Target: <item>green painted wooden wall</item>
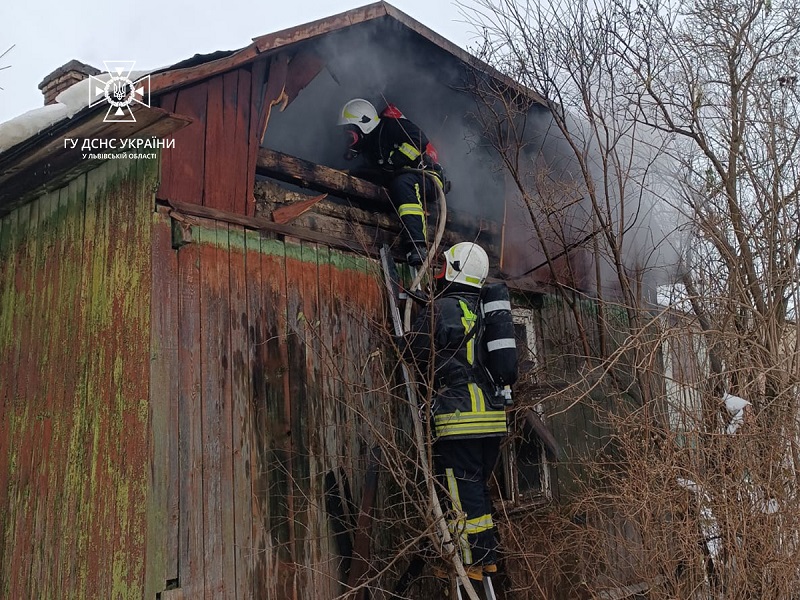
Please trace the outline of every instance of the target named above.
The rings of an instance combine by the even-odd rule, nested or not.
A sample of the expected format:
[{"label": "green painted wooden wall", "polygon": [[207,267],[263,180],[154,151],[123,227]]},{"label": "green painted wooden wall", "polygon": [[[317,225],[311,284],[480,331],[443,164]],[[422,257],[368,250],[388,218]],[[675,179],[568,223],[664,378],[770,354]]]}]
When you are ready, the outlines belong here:
[{"label": "green painted wooden wall", "polygon": [[0,596],[7,598],[142,598],[145,569],[145,529],[148,480],[148,392],[150,313],[150,224],[158,161],[112,160],[74,179],[68,186],[42,196],[10,213],[0,221],[0,512]]},{"label": "green painted wooden wall", "polygon": [[38,198],[0,220],[0,598],[314,598],[339,594],[341,573],[324,506],[323,480],[327,471],[344,469],[359,501],[370,434],[364,423],[384,409],[387,366],[383,348],[383,300],[374,262],[310,243],[272,240],[254,231],[212,220],[192,224],[193,243],[173,249],[171,218],[153,210],[159,163],[114,160],[74,179],[69,186]]}]

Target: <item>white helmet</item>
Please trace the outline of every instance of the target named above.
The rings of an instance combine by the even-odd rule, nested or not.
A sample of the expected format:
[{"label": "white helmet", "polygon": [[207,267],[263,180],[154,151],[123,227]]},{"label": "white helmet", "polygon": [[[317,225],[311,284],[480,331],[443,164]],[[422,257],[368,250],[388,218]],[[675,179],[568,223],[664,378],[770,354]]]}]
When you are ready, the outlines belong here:
[{"label": "white helmet", "polygon": [[471,242],[461,242],[448,249],[444,254],[446,261],[444,277],[447,281],[459,283],[474,287],[481,288],[488,275],[489,267],[488,257],[483,247]]},{"label": "white helmet", "polygon": [[342,107],[339,117],[338,125],[355,125],[361,130],[364,135],[368,134],[378,125],[379,121],[378,113],[373,105],[367,100],[357,98],[349,101]]}]

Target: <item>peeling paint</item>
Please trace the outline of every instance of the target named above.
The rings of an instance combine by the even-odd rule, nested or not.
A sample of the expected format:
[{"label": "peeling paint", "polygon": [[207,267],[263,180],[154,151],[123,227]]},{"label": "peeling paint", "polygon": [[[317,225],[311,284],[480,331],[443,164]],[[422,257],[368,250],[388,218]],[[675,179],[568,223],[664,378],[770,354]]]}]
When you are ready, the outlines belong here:
[{"label": "peeling paint", "polygon": [[0,223],[0,366],[0,396],[4,418],[0,422],[0,472],[6,473],[0,493],[0,514],[4,515],[0,540],[0,589],[5,597],[86,598],[105,588],[116,598],[141,598],[144,578],[144,509],[147,491],[147,369],[146,350],[149,345],[149,306],[140,307],[141,299],[149,297],[150,277],[149,239],[152,192],[158,172],[158,161],[114,161],[106,163],[70,182],[67,187],[47,193],[5,216]]}]

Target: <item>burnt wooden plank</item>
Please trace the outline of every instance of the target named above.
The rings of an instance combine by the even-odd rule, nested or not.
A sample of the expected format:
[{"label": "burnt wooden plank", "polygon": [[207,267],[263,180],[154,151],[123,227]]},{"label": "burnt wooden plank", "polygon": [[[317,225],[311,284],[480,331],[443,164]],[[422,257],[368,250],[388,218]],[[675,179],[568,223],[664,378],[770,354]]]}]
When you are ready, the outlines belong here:
[{"label": "burnt wooden plank", "polygon": [[[232,421],[232,476],[235,558],[234,592],[237,599],[252,598],[253,582],[253,534],[252,527],[253,521],[251,473],[251,445],[252,429],[250,404],[251,390],[250,384],[248,331],[251,324],[248,307],[248,281],[253,269],[248,263],[246,229],[231,225],[229,230],[230,292],[230,353]],[[255,264],[260,268],[260,257],[256,255]]]},{"label": "burnt wooden plank", "polygon": [[150,434],[152,440],[150,458],[151,462],[148,505],[147,545],[148,569],[145,582],[145,597],[151,597],[165,589],[167,581],[177,579],[177,564],[179,489],[180,484],[177,443],[179,433],[177,423],[178,388],[176,376],[178,372],[176,331],[177,325],[177,254],[172,248],[171,221],[163,209],[152,214],[152,284],[150,297],[151,309],[150,327],[151,335],[149,387]]},{"label": "burnt wooden plank", "polygon": [[391,211],[391,206],[386,189],[362,179],[350,176],[344,172],[267,148],[260,148],[255,170],[258,174],[305,187],[323,193],[330,193],[354,200],[368,201],[373,210],[379,208]]},{"label": "burnt wooden plank", "polygon": [[170,160],[162,166],[162,175],[160,187],[157,193],[158,198],[174,200],[191,203],[202,204],[205,168],[206,120],[208,88],[208,81],[179,90],[175,105],[175,113],[193,118],[193,122],[181,130],[174,133],[175,147],[169,150]]},{"label": "burnt wooden plank", "polygon": [[56,250],[59,294],[52,313],[53,364],[58,366],[54,369],[52,401],[53,435],[48,485],[51,495],[48,504],[47,536],[44,543],[51,549],[47,559],[46,586],[43,591],[43,597],[64,597],[61,575],[65,552],[63,537],[60,533],[64,515],[68,510],[68,504],[64,493],[68,468],[66,464],[73,421],[72,416],[77,378],[75,364],[75,345],[79,328],[76,308],[80,300],[82,257],[82,237],[85,207],[84,202],[84,177],[80,177],[59,191],[59,235],[61,242]]},{"label": "burnt wooden plank", "polygon": [[178,571],[180,587],[189,598],[205,598],[204,588],[203,503],[204,496],[202,474],[203,467],[201,405],[200,339],[201,333],[199,284],[201,266],[199,244],[192,243],[180,247],[178,251],[179,303],[179,338],[178,355],[180,391],[179,400],[180,522],[179,557]]},{"label": "burnt wooden plank", "polygon": [[[160,173],[159,184],[159,192],[163,190],[167,193],[171,184],[171,174],[175,167],[173,163],[175,156],[173,153],[174,148],[161,153]],[[177,95],[177,91],[174,91],[161,95],[157,100],[158,105],[165,110],[174,113],[176,107]],[[170,143],[175,143],[174,134],[170,134],[164,138]],[[151,82],[151,92],[152,90],[152,80]]]},{"label": "burnt wooden plank", "polygon": [[[349,345],[350,329],[349,297],[354,291],[356,287],[353,283],[345,254],[331,250],[329,254],[330,274],[331,321],[330,326],[334,358],[331,362],[333,385],[335,422],[339,430],[332,433],[331,449],[347,480],[354,483],[358,482],[357,471],[354,463],[357,458],[358,452],[356,411],[347,402],[353,395],[352,390],[354,357]],[[356,516],[351,513],[351,524]]]}]

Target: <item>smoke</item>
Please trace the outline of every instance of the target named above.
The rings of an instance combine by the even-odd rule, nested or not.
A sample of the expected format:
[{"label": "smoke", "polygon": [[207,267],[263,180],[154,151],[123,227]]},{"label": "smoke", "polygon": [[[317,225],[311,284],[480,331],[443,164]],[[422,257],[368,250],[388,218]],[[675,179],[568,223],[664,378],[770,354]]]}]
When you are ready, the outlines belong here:
[{"label": "smoke", "polygon": [[[613,255],[604,236],[586,237],[599,229],[596,207],[590,201],[598,202],[622,240],[623,268],[654,286],[674,278],[674,267],[679,263],[681,235],[676,235],[680,220],[668,187],[658,183],[671,168],[660,154],[663,140],[625,139],[628,148],[618,148],[620,168],[610,173],[603,159],[608,150],[600,147],[578,117],[570,122],[571,135],[588,157],[586,164],[595,187],[591,195],[574,150],[543,106],[491,95],[501,92],[485,88],[487,81],[460,61],[392,19],[381,19],[320,37],[306,46],[325,59],[326,66],[284,111],[272,113],[264,142],[266,146],[310,161],[341,169],[352,169],[358,165],[345,161],[342,134],[336,123],[341,105],[357,96],[371,101],[379,111],[390,101],[426,132],[438,151],[440,160],[453,186],[447,198],[449,210],[474,216],[477,227],[480,218],[508,225],[504,229],[505,272],[510,275],[521,274],[544,261],[543,245],[555,254],[582,240],[584,263],[575,286],[591,291],[597,284],[590,258],[600,261],[602,282],[617,285],[616,265],[607,258]],[[527,204],[501,159],[500,151],[511,152],[529,200]],[[539,281],[547,281],[552,276],[546,268],[532,274]],[[531,211],[542,226],[538,235],[534,230]]]},{"label": "smoke", "polygon": [[571,230],[565,232],[565,240],[583,239],[588,234],[596,234],[586,244],[586,248],[592,250],[599,270],[591,276],[591,289],[604,288],[611,290],[618,287],[620,274],[639,285],[649,299],[654,300],[656,287],[676,281],[686,251],[688,219],[681,209],[681,196],[674,185],[677,166],[668,149],[670,139],[655,132],[636,127],[630,121],[608,115],[599,129],[578,115],[567,115],[565,119],[567,134],[557,130],[545,147],[552,157],[554,147],[557,160],[548,160],[552,177],[581,198],[573,204],[562,201]]},{"label": "smoke", "polygon": [[388,103],[396,105],[404,115],[423,129],[436,148],[453,190],[447,196],[449,209],[495,220],[502,218],[504,179],[497,157],[483,140],[482,132],[469,116],[475,112],[475,102],[467,88],[467,69],[449,54],[393,21],[365,24],[326,36],[314,45],[314,51],[325,60],[326,66],[284,111],[271,116],[264,143],[271,148],[321,164],[342,169],[355,169],[355,164],[344,161],[341,131],[335,126],[341,106],[352,98],[360,97],[371,101],[379,111]]},{"label": "smoke", "polygon": [[[539,281],[546,282],[556,277],[581,290],[594,294],[600,288],[606,288],[605,295],[613,295],[620,283],[619,274],[635,282],[649,299],[654,299],[657,286],[675,281],[685,254],[687,217],[680,209],[681,201],[675,185],[676,164],[667,151],[669,139],[632,127],[630,122],[609,120],[602,128],[595,128],[578,115],[565,114],[560,128],[551,112],[524,106],[520,110],[495,95],[484,97],[485,108],[481,115],[488,133],[491,120],[495,122],[492,144],[505,156],[517,180],[507,188],[511,194],[516,187],[515,217],[509,220],[505,245],[514,249],[505,270],[513,277],[537,268],[531,275]],[[545,251],[557,263],[553,273],[546,268]],[[505,115],[505,123],[496,116]]]}]

